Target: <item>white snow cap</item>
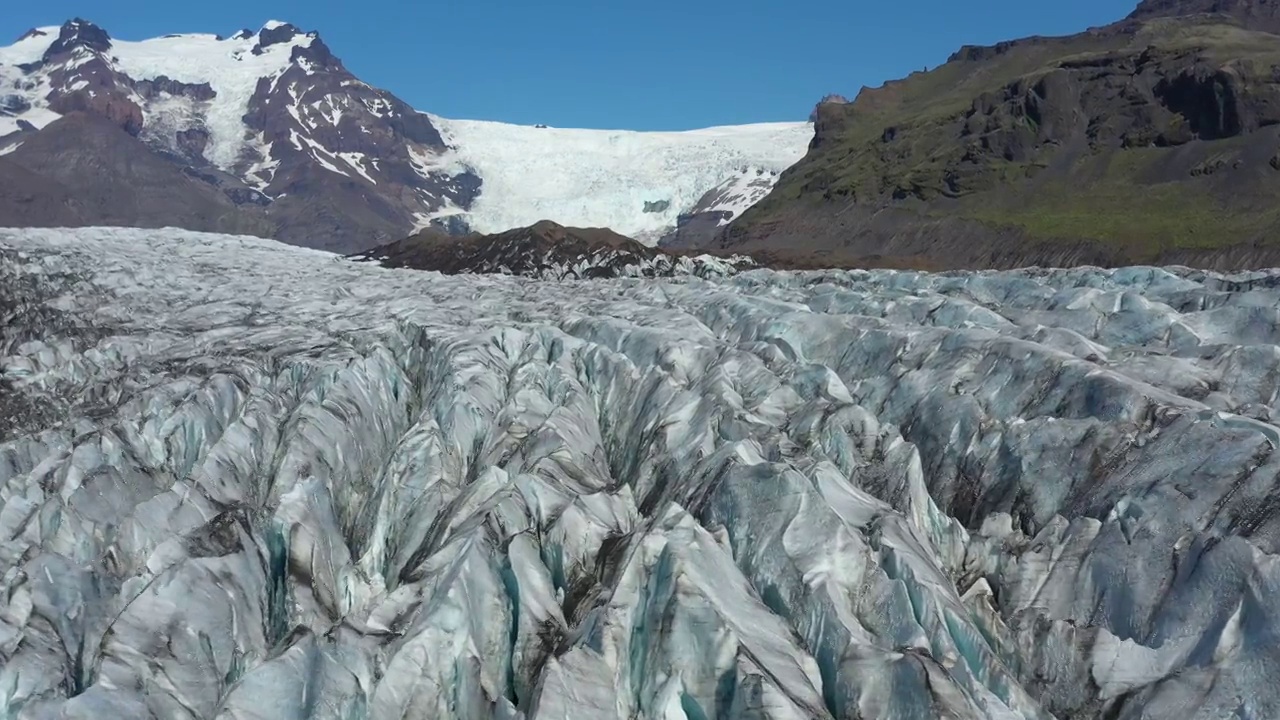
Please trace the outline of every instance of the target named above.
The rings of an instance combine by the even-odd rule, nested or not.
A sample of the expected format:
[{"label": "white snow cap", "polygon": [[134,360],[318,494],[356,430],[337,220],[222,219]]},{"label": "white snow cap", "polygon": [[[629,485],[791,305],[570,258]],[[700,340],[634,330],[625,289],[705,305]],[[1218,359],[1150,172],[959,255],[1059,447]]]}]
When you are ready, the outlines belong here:
[{"label": "white snow cap", "polygon": [[[208,110],[207,123],[211,138],[205,157],[219,168],[228,169],[234,165],[246,143],[246,130],[243,120],[260,79],[279,75],[289,67],[294,47],[309,47],[313,38],[301,34],[287,41],[253,51],[258,42],[256,36],[240,37],[219,41],[215,35],[170,36],[135,42],[115,41],[113,51],[120,69],[135,80],[153,79],[162,75],[181,82],[196,84],[206,83],[217,93]],[[271,21],[264,28],[278,27],[284,23]]]},{"label": "white snow cap", "polygon": [[39,61],[59,35],[60,31],[60,26],[42,26],[27,32],[15,43],[6,47],[0,47],[0,65],[20,65]]}]

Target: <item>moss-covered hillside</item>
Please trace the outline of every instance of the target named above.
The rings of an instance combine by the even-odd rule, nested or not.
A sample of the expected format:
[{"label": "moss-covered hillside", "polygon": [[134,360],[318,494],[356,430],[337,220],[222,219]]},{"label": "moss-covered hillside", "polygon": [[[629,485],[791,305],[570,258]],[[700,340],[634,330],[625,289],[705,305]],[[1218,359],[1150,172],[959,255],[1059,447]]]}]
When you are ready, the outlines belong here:
[{"label": "moss-covered hillside", "polygon": [[718,242],[724,248],[822,254],[843,262],[869,259],[943,267],[1045,263],[1186,262],[1200,264],[1280,264],[1280,35],[1280,20],[1263,0],[1153,0],[1121,22],[1069,37],[1024,39],[984,48],[966,46],[941,67],[861,92],[852,103],[823,102],[816,112],[816,138],[806,158],[785,174],[773,193],[731,226]]}]

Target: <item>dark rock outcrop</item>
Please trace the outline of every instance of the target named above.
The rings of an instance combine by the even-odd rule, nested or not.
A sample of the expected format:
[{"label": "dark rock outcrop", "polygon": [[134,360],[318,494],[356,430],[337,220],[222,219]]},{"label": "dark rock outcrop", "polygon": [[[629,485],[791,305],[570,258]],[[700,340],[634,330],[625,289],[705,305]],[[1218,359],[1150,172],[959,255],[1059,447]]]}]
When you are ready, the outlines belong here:
[{"label": "dark rock outcrop", "polygon": [[29,101],[22,97],[17,95],[4,95],[0,97],[0,115],[17,115],[26,112],[31,106]]},{"label": "dark rock outcrop", "polygon": [[1174,18],[1198,15],[1218,15],[1227,17],[1240,24],[1244,28],[1272,33],[1280,33],[1280,5],[1273,0],[1142,0],[1129,18],[1133,20],[1147,20],[1159,18]]},{"label": "dark rock outcrop", "polygon": [[264,28],[258,33],[259,41],[252,51],[255,54],[261,54],[265,48],[275,45],[286,43],[302,33],[299,29],[291,24],[285,23],[269,28]]},{"label": "dark rock outcrop", "polygon": [[377,262],[386,267],[434,271],[446,274],[503,274],[548,279],[594,279],[624,276],[653,277],[680,275],[723,275],[756,266],[750,258],[696,258],[647,246],[605,228],[566,228],[548,220],[531,226],[488,235],[474,233],[463,236],[451,236],[431,227],[407,238],[351,257],[359,260]]},{"label": "dark rock outcrop", "polygon": [[[292,64],[279,78],[261,79],[244,119],[248,130],[260,133],[269,148],[274,169],[262,191],[275,199],[272,212],[281,229],[280,240],[340,251],[362,250],[402,237],[416,224],[427,203],[467,207],[479,193],[480,179],[472,173],[424,173],[414,155],[426,157],[446,151],[445,143],[427,115],[419,113],[393,95],[360,82],[313,36],[308,47],[293,50],[306,64]],[[317,172],[317,157],[342,172]],[[348,164],[342,157],[358,158],[359,168]],[[308,137],[308,142],[299,144],[298,137]]]},{"label": "dark rock outcrop", "polygon": [[[133,95],[135,82],[116,69],[106,54],[110,49],[110,41],[105,32],[91,23],[77,19],[63,25],[58,39],[45,54],[43,61],[51,89],[47,98],[49,109],[61,115],[82,112],[103,117],[135,137],[141,132],[144,122],[142,109],[135,101]],[[86,56],[78,56],[71,62],[62,62],[67,54],[74,51],[85,52]]]},{"label": "dark rock outcrop", "polygon": [[111,47],[111,40],[106,31],[90,22],[80,18],[76,18],[62,25],[60,31],[58,39],[53,42],[43,55],[43,62],[50,62],[63,54],[79,48],[101,53],[109,51]]},{"label": "dark rock outcrop", "polygon": [[587,270],[586,277],[606,277],[623,265],[658,257],[660,251],[604,228],[566,228],[548,220],[531,226],[490,235],[474,233],[459,237],[448,235],[436,229],[426,229],[408,238],[356,255],[358,259],[376,261],[387,267],[436,271],[446,274],[479,273],[501,273],[519,275],[535,275],[550,269],[573,265],[593,255],[607,253],[611,257]]},{"label": "dark rock outcrop", "polygon": [[846,104],[850,101],[842,95],[836,94],[828,94],[819,101],[809,116],[809,121],[817,123],[819,108],[825,104]]},{"label": "dark rock outcrop", "polygon": [[202,128],[188,128],[190,129],[179,130],[175,135],[178,150],[185,158],[202,158],[209,141],[209,132]]},{"label": "dark rock outcrop", "polygon": [[88,88],[83,90],[62,94],[55,94],[50,98],[49,109],[64,116],[75,113],[88,113],[105,119],[130,134],[136,136],[141,132],[144,122],[142,109],[129,99],[113,93],[92,91]]},{"label": "dark rock outcrop", "polygon": [[291,60],[295,62],[300,59],[306,59],[318,65],[337,69],[342,68],[341,62],[331,51],[318,34],[313,32],[308,34],[311,38],[311,43],[305,47],[301,46],[295,47],[291,54]]},{"label": "dark rock outcrop", "polygon": [[145,79],[134,81],[133,86],[136,91],[145,98],[152,98],[163,94],[186,97],[198,101],[210,101],[217,95],[208,83],[184,83],[162,75],[153,79]]},{"label": "dark rock outcrop", "polygon": [[658,245],[665,249],[692,249],[704,247],[714,240],[723,228],[724,224],[732,218],[732,213],[725,211],[686,212],[678,216],[676,228],[662,238]]}]

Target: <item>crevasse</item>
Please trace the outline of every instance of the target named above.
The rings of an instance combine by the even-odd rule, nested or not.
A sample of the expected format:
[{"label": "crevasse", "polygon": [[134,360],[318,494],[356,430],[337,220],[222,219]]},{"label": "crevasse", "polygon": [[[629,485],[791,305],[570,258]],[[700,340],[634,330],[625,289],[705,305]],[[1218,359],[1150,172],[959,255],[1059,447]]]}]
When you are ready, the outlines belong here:
[{"label": "crevasse", "polygon": [[1271,272],[1226,276],[1183,269],[1031,270],[1004,273],[812,272],[566,282],[392,271],[266,241],[183,232],[101,229],[0,231],[0,716],[15,718],[1027,718],[1280,717],[1276,684],[1276,425],[1280,281]]}]

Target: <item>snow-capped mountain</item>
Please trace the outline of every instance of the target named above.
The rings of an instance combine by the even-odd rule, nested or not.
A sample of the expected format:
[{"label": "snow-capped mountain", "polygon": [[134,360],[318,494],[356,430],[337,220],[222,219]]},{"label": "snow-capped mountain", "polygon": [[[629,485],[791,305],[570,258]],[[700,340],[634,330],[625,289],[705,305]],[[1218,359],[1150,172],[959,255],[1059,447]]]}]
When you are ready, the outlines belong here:
[{"label": "snow-capped mountain", "polygon": [[[23,153],[34,132],[66,133],[58,118],[79,111],[110,122],[208,185],[204,192],[222,193],[248,212],[265,214],[275,235],[289,241],[331,248],[384,242],[402,236],[420,216],[447,206],[467,205],[481,183],[463,167],[446,173],[436,168],[438,159],[447,149],[430,120],[385,91],[370,87],[350,74],[315,33],[303,33],[290,24],[271,22],[256,32],[245,30],[226,38],[212,35],[176,35],[137,42],[119,41],[85,20],[73,20],[58,28],[39,28],[0,53],[0,106],[7,108],[0,131],[8,136],[9,159],[28,168],[48,153]],[[160,218],[182,226],[184,217]]]},{"label": "snow-capped mountain", "polygon": [[0,217],[2,224],[77,224],[64,218],[95,223],[190,225],[192,213],[138,212],[117,216],[94,211],[96,189],[131,172],[127,162],[117,162],[95,181],[90,162],[50,162],[48,146],[60,143],[31,144],[36,133],[66,136],[62,144],[91,153],[81,134],[95,132],[95,147],[110,134],[66,118],[83,114],[121,130],[113,141],[124,158],[145,148],[175,165],[188,178],[180,182],[156,168],[147,180],[154,186],[180,187],[187,204],[219,207],[207,215],[224,224],[232,214],[267,235],[313,247],[358,250],[397,239],[428,225],[493,233],[547,219],[567,225],[609,228],[653,243],[675,227],[679,216],[746,166],[763,168],[774,176],[803,156],[813,130],[807,123],[753,125],[674,133],[574,130],[443,119],[417,111],[387,91],[372,87],[352,75],[316,34],[278,21],[230,35],[174,35],[140,41],[123,41],[78,18],[60,27],[36,28],[0,52],[0,173],[34,172],[64,186],[71,197],[88,198],[54,217]]},{"label": "snow-capped mountain", "polygon": [[731,277],[552,281],[388,269],[260,239],[162,229],[0,230],[0,717],[21,720],[183,719],[828,720],[1273,719],[1280,715],[1280,498],[1280,274],[1126,268],[963,273],[753,271]]}]

